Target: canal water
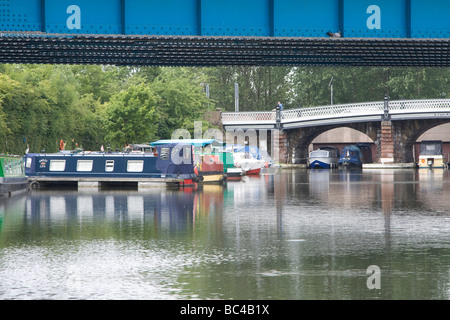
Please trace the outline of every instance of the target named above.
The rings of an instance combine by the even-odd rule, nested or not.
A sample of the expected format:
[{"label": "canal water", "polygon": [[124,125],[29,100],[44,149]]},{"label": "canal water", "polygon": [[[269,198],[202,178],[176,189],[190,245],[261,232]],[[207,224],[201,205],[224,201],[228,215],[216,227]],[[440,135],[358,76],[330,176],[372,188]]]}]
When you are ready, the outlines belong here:
[{"label": "canal water", "polygon": [[0,205],[0,299],[150,299],[154,300],[227,299],[291,300],[296,299],[434,299],[449,300],[450,293],[450,172],[446,170],[365,170],[360,171],[286,169],[274,176],[247,177],[241,182],[229,182],[226,186],[206,185],[198,189],[168,190],[163,189],[131,190],[61,189],[41,190],[3,200]]}]

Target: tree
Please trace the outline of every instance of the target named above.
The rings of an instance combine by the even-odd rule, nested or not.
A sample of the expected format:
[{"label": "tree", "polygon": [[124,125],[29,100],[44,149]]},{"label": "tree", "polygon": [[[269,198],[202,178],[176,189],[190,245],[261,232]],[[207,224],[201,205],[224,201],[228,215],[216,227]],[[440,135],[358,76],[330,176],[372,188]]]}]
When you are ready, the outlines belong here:
[{"label": "tree", "polygon": [[156,104],[159,98],[146,84],[142,83],[137,85],[133,85],[126,89],[112,96],[110,102],[105,111],[105,115],[104,126],[107,134],[105,138],[113,146],[123,146],[128,143],[142,143],[153,139],[156,133],[159,116],[156,111]]},{"label": "tree", "polygon": [[48,130],[47,114],[49,110],[48,104],[33,87],[27,85],[23,85],[4,74],[0,74],[0,136],[3,143],[0,144],[1,152],[6,152],[18,154],[23,154],[28,144],[31,150],[39,150],[45,143],[44,137]]},{"label": "tree", "polygon": [[390,93],[392,99],[398,99],[402,98],[413,99],[436,98],[447,98],[450,94],[450,69],[446,68],[407,68],[405,69],[393,69],[388,83],[390,88],[391,88]]},{"label": "tree", "polygon": [[223,110],[234,111],[235,105],[235,95],[234,86],[236,82],[239,86],[239,107],[240,111],[264,110],[272,110],[278,101],[282,101],[287,106],[291,106],[291,100],[289,96],[291,85],[289,81],[289,74],[292,68],[284,67],[264,67],[242,66],[220,67],[204,69],[207,78],[206,80],[210,85],[211,98],[217,101],[217,106]]},{"label": "tree", "polygon": [[92,93],[82,95],[75,105],[76,111],[77,114],[82,123],[77,131],[73,133],[72,139],[68,140],[68,147],[73,150],[76,146],[75,143],[80,142],[85,150],[99,150],[102,145],[106,145],[105,137],[106,133],[103,127],[103,123],[105,104],[101,104],[99,100],[96,101]]},{"label": "tree", "polygon": [[201,79],[194,69],[184,68],[164,68],[159,76],[149,85],[159,97],[157,109],[160,117],[157,130],[157,137],[169,139],[176,129],[185,129],[190,131],[193,136],[194,121],[202,119],[204,113],[208,107],[213,108],[214,101],[208,99],[202,90]]},{"label": "tree", "polygon": [[128,74],[127,69],[123,69],[115,66],[87,65],[78,65],[70,67],[76,81],[79,83],[79,91],[80,95],[90,94],[94,100],[98,100],[101,104],[109,101],[112,95],[122,89],[123,79],[127,79],[129,75]]},{"label": "tree", "polygon": [[[6,141],[6,137],[12,133],[7,124],[7,118],[4,109],[5,104],[11,103],[15,91],[17,90],[18,84],[5,75],[0,74],[0,138],[2,141]],[[0,146],[3,152],[7,150],[7,146],[2,144]]]},{"label": "tree", "polygon": [[440,68],[364,68],[360,67],[346,68],[304,67],[299,67],[292,70],[293,93],[296,105],[311,106],[330,105],[330,89],[328,85],[332,77],[334,77],[334,103],[336,104],[371,101],[381,101],[386,93],[394,100],[403,99],[446,98],[450,93],[449,79],[450,69]]}]

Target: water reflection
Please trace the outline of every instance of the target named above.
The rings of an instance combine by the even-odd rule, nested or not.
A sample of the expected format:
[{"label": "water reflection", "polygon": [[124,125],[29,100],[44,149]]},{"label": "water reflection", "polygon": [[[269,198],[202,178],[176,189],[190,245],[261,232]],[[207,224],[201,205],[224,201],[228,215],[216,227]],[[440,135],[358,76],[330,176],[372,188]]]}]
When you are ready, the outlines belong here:
[{"label": "water reflection", "polygon": [[[185,190],[108,191],[86,190],[74,191],[55,190],[32,192],[27,195],[4,200],[0,204],[0,277],[5,280],[0,283],[0,298],[51,298],[164,299],[168,298],[277,299],[449,299],[448,279],[450,260],[448,197],[450,179],[448,170],[365,170],[284,170],[276,176],[247,177],[241,182],[229,182],[226,186],[210,185]],[[383,273],[381,290],[369,290],[366,285],[366,268],[371,265],[378,265]]]}]

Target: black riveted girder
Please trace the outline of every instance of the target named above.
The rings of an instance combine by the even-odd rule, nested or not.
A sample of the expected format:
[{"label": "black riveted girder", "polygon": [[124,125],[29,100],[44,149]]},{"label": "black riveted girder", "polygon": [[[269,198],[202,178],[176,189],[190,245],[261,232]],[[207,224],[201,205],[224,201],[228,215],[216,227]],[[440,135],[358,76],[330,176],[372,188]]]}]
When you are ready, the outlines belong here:
[{"label": "black riveted girder", "polygon": [[34,33],[22,34],[2,33],[0,37],[0,63],[53,64],[101,64],[139,66],[208,66],[235,65],[264,66],[294,66],[319,65],[323,66],[396,67],[450,67],[450,39],[420,39],[338,38],[291,38],[269,37],[224,37],[202,36],[147,36],[125,35],[78,35]]}]

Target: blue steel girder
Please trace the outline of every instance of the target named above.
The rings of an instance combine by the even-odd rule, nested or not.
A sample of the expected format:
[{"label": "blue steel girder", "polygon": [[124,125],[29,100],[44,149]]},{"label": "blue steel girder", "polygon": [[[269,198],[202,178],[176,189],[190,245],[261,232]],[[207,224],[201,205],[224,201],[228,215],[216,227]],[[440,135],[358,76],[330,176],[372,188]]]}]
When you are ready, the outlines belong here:
[{"label": "blue steel girder", "polygon": [[[16,62],[29,63],[70,63],[134,65],[198,65],[202,66],[225,65],[305,65],[386,66],[450,66],[449,42],[450,34],[450,1],[444,0],[163,0],[0,0],[0,63]],[[339,39],[333,36],[339,32]]]},{"label": "blue steel girder", "polygon": [[328,37],[327,32],[341,32],[342,36],[350,38],[450,38],[450,1],[444,0],[163,0],[0,0],[0,30],[6,32],[43,32],[51,34],[167,35],[178,36],[199,36],[302,37]]}]

